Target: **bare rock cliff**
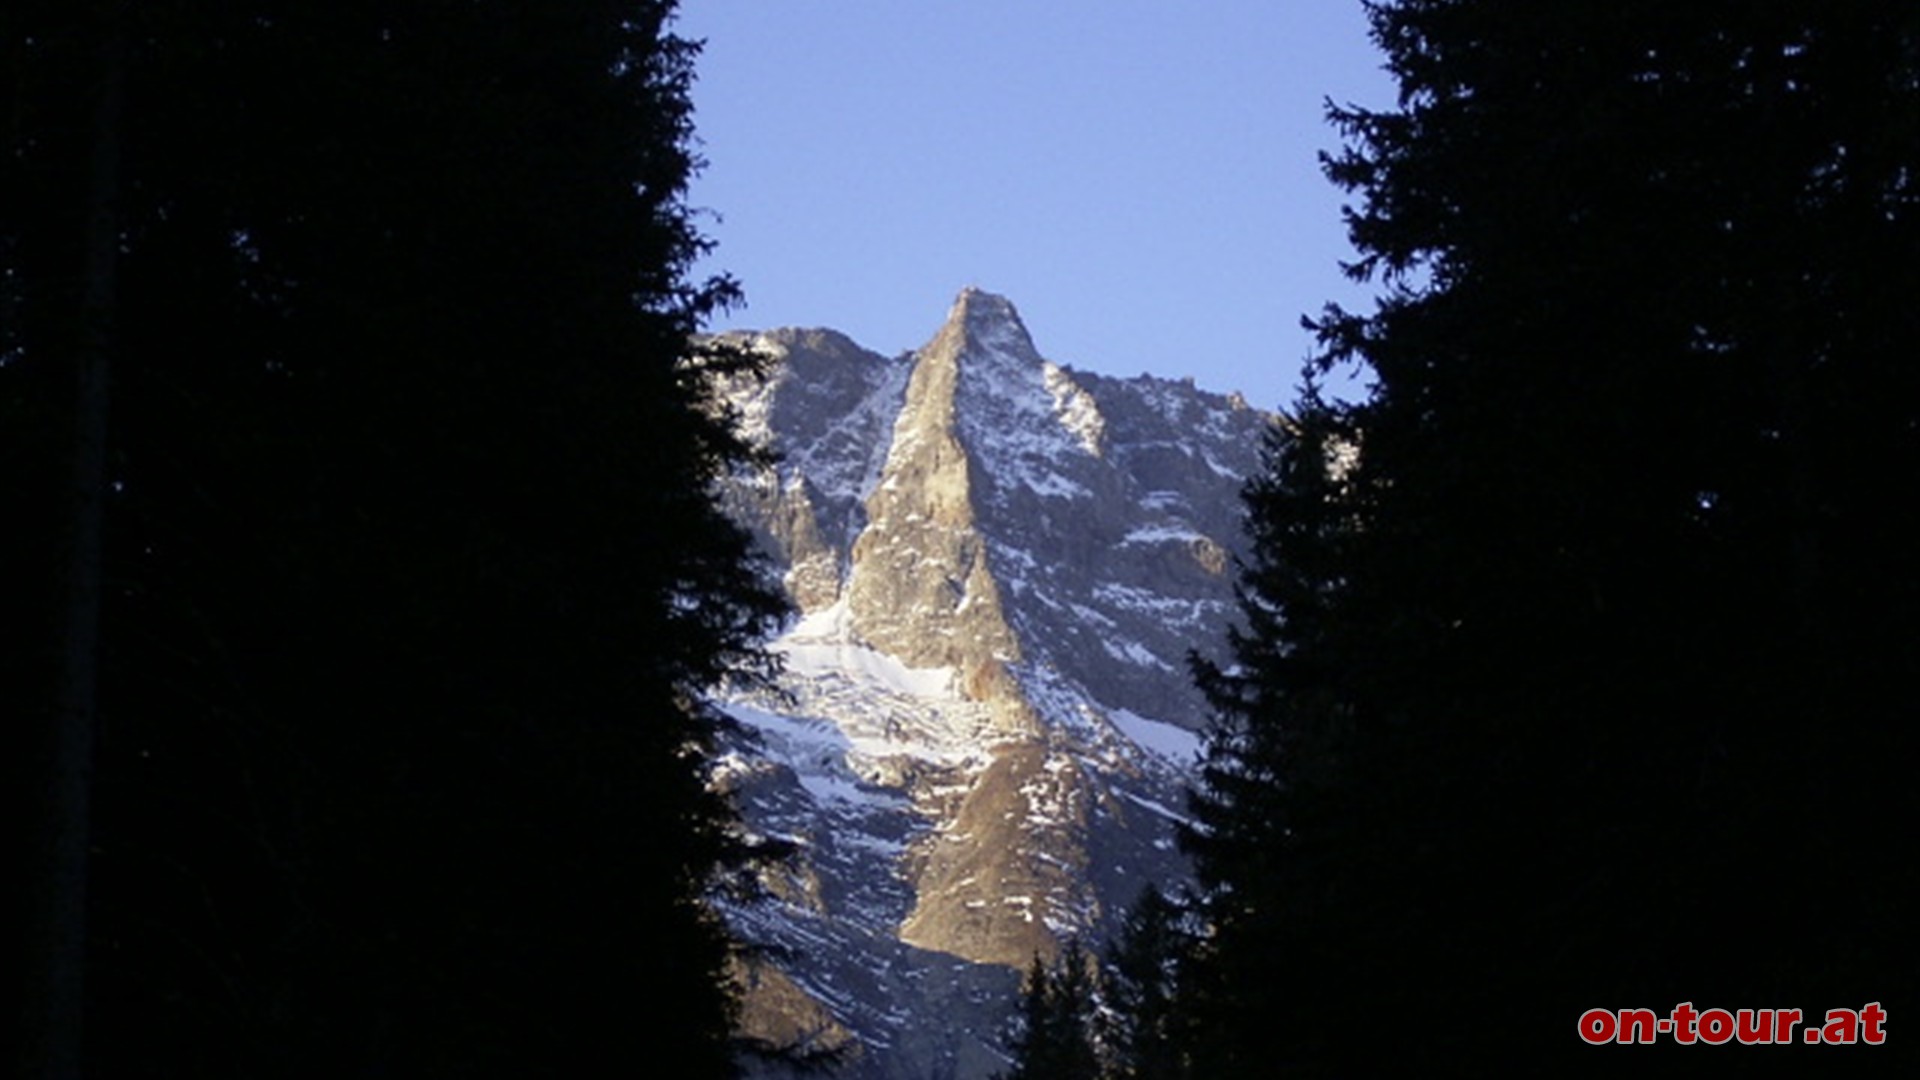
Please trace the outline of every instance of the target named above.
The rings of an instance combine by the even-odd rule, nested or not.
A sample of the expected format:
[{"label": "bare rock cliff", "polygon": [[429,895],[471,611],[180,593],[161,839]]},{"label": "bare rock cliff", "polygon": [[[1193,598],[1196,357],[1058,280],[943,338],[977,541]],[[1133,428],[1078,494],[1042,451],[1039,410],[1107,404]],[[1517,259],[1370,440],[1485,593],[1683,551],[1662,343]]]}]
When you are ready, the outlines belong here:
[{"label": "bare rock cliff", "polygon": [[1219,654],[1232,611],[1230,557],[1240,544],[1238,490],[1274,417],[1180,381],[1092,376],[1045,360],[1007,299],[969,288],[925,348],[889,360],[829,331],[783,330],[740,338],[772,359],[770,377],[733,388],[743,425],[780,455],[777,466],[736,478],[727,493],[735,512],[754,530],[803,617],[775,644],[788,663],[780,693],[728,699],[745,732],[721,773],[759,831],[794,841],[801,854],[767,884],[775,899],[731,911],[742,933],[773,948],[780,972],[755,976],[769,1028],[849,1047],[848,1077],[986,1076],[1001,1067],[1005,1016],[1025,963],[1074,934],[1097,939],[1147,882],[1175,883],[1187,873],[1172,843],[1205,712],[1184,671],[1190,648]]}]

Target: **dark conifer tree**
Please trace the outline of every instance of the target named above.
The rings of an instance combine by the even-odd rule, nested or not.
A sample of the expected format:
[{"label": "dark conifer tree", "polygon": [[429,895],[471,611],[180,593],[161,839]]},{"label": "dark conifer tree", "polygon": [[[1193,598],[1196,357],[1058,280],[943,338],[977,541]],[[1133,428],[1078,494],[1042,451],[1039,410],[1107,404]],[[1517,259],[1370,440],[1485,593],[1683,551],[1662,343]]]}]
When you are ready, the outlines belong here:
[{"label": "dark conifer tree", "polygon": [[1189,1075],[1188,1033],[1176,1006],[1182,967],[1192,945],[1183,925],[1183,912],[1156,887],[1148,886],[1128,911],[1117,936],[1104,951],[1100,971],[1101,1006],[1096,1041],[1106,1050],[1106,1075],[1122,1080],[1178,1080]]},{"label": "dark conifer tree", "polygon": [[1044,1071],[1058,1054],[1052,1043],[1055,1011],[1053,998],[1051,973],[1043,958],[1036,952],[1022,983],[1019,1000],[1017,1028],[1011,1046],[1015,1060],[1013,1069],[1001,1075],[1000,1080],[1023,1080],[1044,1075]]},{"label": "dark conifer tree", "polygon": [[1039,1080],[1044,1077],[1065,1080],[1097,1080],[1104,1075],[1096,1043],[1095,1018],[1099,1006],[1092,960],[1077,940],[1070,940],[1051,965],[1036,954],[1023,985],[1019,1008],[1019,1026],[1013,1042],[1014,1069],[1001,1075],[1003,1080]]},{"label": "dark conifer tree", "polygon": [[[689,336],[734,287],[687,277],[703,243],[682,200],[693,159],[687,96],[695,47],[668,32],[672,3],[236,3],[14,4],[7,17],[4,342],[9,521],[56,522],[73,400],[65,389],[81,346],[86,167],[102,11],[129,19],[118,170],[119,224],[95,782],[86,1059],[98,1075],[585,1075],[672,1060],[682,1076],[730,1072],[724,935],[702,901],[717,871],[736,855],[727,806],[704,785],[714,722],[700,696],[721,675],[756,665],[755,638],[777,608],[746,567],[746,540],[715,511],[708,484],[743,453],[706,398],[715,365],[686,362]],[[8,656],[28,716],[53,716],[56,646]],[[35,589],[65,542],[39,529],[7,537],[7,567]],[[28,641],[47,641],[59,595],[49,588],[9,614]]]},{"label": "dark conifer tree", "polygon": [[1252,553],[1240,570],[1240,605],[1246,628],[1230,634],[1235,665],[1228,670],[1196,657],[1196,677],[1215,712],[1201,784],[1192,800],[1194,823],[1182,841],[1195,858],[1200,884],[1195,914],[1206,924],[1180,974],[1176,1007],[1196,1076],[1252,1076],[1314,1060],[1334,1031],[1338,988],[1325,981],[1339,973],[1343,986],[1364,986],[1369,953],[1329,954],[1371,934],[1393,935],[1397,923],[1378,917],[1396,898],[1369,896],[1358,877],[1380,852],[1349,793],[1355,742],[1350,689],[1385,674],[1368,666],[1380,653],[1344,635],[1353,620],[1351,573],[1365,499],[1355,456],[1358,434],[1353,408],[1322,399],[1310,386],[1290,417],[1269,439],[1263,470],[1244,492]]},{"label": "dark conifer tree", "polygon": [[[1907,5],[1570,3],[1407,0],[1370,5],[1375,35],[1402,87],[1397,109],[1335,113],[1352,142],[1329,173],[1361,198],[1350,223],[1362,257],[1352,271],[1386,290],[1373,313],[1331,312],[1319,322],[1327,364],[1363,359],[1378,381],[1364,406],[1302,411],[1305,428],[1249,498],[1256,547],[1234,670],[1204,676],[1222,720],[1194,838],[1213,926],[1191,980],[1210,1076],[1354,1073],[1391,1064],[1449,1071],[1614,1069],[1621,1059],[1579,1044],[1573,1023],[1585,1007],[1645,1005],[1901,998],[1912,993],[1911,872],[1882,858],[1911,814],[1912,727],[1893,688],[1914,649],[1914,516],[1886,480],[1920,465],[1916,309],[1891,299],[1920,287],[1920,19]],[[1804,1047],[1740,1064],[1803,1069]],[[1330,469],[1341,446],[1359,447],[1352,468]]]}]

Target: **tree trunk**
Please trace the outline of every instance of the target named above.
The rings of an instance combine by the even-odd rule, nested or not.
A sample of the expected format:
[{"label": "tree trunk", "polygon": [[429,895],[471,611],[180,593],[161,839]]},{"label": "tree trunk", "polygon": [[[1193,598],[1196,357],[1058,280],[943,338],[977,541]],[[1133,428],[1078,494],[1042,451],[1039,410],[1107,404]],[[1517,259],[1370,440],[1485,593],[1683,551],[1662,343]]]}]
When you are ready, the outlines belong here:
[{"label": "tree trunk", "polygon": [[87,170],[82,293],[75,354],[77,375],[59,648],[59,669],[40,796],[42,802],[30,904],[25,1021],[21,1035],[21,1076],[42,1080],[78,1080],[83,1074],[83,1024],[87,946],[87,880],[93,751],[98,692],[98,646],[101,622],[109,392],[119,244],[118,195],[121,103],[127,53],[120,0],[109,0],[98,7],[99,65]]}]

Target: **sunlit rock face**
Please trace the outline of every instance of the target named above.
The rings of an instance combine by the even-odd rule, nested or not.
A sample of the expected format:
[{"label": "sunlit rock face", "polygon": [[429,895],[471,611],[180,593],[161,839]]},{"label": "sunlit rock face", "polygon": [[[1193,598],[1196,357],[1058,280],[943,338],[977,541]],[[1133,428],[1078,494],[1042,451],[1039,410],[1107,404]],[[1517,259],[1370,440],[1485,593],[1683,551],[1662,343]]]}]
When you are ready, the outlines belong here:
[{"label": "sunlit rock face", "polygon": [[816,1036],[847,1051],[846,1077],[983,1077],[1004,1066],[1005,1021],[1024,965],[1073,934],[1097,940],[1146,883],[1176,884],[1187,872],[1172,843],[1206,712],[1185,671],[1190,649],[1220,656],[1233,614],[1231,557],[1241,547],[1238,492],[1275,417],[1181,381],[1095,376],[1045,360],[1007,299],[969,288],[925,348],[889,360],[829,330],[783,330],[734,338],[770,359],[768,377],[736,382],[729,396],[747,433],[779,454],[777,465],[733,478],[726,499],[757,537],[801,615],[774,645],[787,664],[777,693],[731,693],[724,702],[743,727],[719,773],[757,832],[794,841],[799,854],[767,880],[770,900],[728,909],[741,934],[768,947],[779,976],[760,977],[747,1009],[790,1040]]}]

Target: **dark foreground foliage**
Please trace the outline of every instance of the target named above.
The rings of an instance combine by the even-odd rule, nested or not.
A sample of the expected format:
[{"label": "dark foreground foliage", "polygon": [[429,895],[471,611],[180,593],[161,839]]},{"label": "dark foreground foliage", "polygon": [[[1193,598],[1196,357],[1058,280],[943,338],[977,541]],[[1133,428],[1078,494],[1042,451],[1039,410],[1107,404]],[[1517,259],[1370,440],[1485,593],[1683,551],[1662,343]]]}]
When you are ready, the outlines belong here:
[{"label": "dark foreground foliage", "polygon": [[1243,578],[1248,626],[1229,671],[1202,669],[1221,720],[1193,835],[1210,930],[1183,988],[1200,1076],[1553,1073],[1685,1066],[1811,1074],[1886,1063],[1889,1047],[1585,1047],[1574,1025],[1587,1007],[1857,1008],[1877,1000],[1895,1017],[1914,1002],[1914,863],[1900,854],[1914,815],[1914,724],[1905,684],[1920,646],[1912,479],[1920,458],[1920,9],[1897,3],[1397,0],[1370,5],[1374,33],[1402,87],[1397,109],[1335,111],[1350,143],[1328,172],[1355,195],[1356,275],[1385,289],[1372,313],[1327,312],[1319,367],[1364,360],[1378,384],[1362,405],[1304,400],[1298,424],[1247,497],[1256,553]]},{"label": "dark foreground foliage", "polygon": [[1051,964],[1036,956],[1023,983],[1016,1026],[1011,1043],[1013,1065],[1002,1080],[1184,1080],[1194,1076],[1191,1049],[1193,1037],[1181,1008],[1181,978],[1195,946],[1188,909],[1149,885],[1126,913],[1112,941],[1095,957],[1075,940],[1069,940]]},{"label": "dark foreground foliage", "polygon": [[707,485],[741,450],[703,405],[706,375],[681,362],[689,336],[733,287],[686,276],[703,245],[681,200],[693,167],[687,94],[695,48],[668,31],[672,2],[252,0],[141,3],[18,0],[1,16],[0,387],[5,549],[7,759],[24,764],[34,924],[17,954],[32,1009],[20,1029],[29,1075],[172,1076],[636,1076],[665,1059],[684,1077],[729,1073],[724,935],[701,900],[732,851],[730,810],[703,783],[713,726],[697,694],[724,671],[755,664],[754,638],[775,608],[744,570],[744,540],[714,512]]},{"label": "dark foreground foliage", "polygon": [[1095,1037],[1097,980],[1091,968],[1091,960],[1076,940],[1071,940],[1051,965],[1035,956],[1022,987],[1018,1027],[1013,1043],[1015,1067],[1001,1075],[1003,1080],[1038,1080],[1049,1077],[1094,1079],[1102,1075]]}]

